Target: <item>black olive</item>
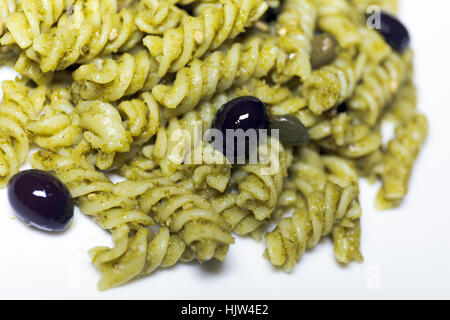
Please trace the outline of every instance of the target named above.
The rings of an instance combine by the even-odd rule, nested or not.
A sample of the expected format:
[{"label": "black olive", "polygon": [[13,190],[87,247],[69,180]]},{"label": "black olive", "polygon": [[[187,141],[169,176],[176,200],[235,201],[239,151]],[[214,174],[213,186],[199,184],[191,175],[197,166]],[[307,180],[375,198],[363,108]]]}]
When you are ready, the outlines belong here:
[{"label": "black olive", "polygon": [[73,217],[74,207],[72,198],[66,186],[57,178],[48,172],[34,169],[32,170],[26,170],[18,173],[11,178],[8,184],[8,198],[11,205],[15,211],[18,217],[26,223],[43,230],[56,232],[65,230]]},{"label": "black olive", "polygon": [[276,116],[272,117],[270,125],[271,133],[274,129],[279,130],[279,140],[285,145],[297,146],[302,144],[308,141],[309,137],[307,128],[303,125],[301,121],[294,115],[283,115],[281,116]]},{"label": "black olive", "polygon": [[[253,129],[257,139],[259,138],[259,129],[268,129],[269,123],[269,118],[266,106],[261,100],[251,96],[243,96],[232,100],[222,106],[217,112],[211,128],[221,130],[223,145],[215,143],[215,146],[220,148],[228,158],[241,159],[249,155],[253,146],[249,144],[248,137],[241,141],[238,140],[239,135],[237,130],[241,129],[245,133],[249,133]],[[238,152],[242,150],[238,146],[244,147],[244,153]],[[231,145],[234,150],[227,150]]]},{"label": "black olive", "polygon": [[322,33],[315,36],[313,40],[312,46],[311,57],[311,64],[313,69],[317,69],[331,63],[336,59],[339,45],[337,40],[333,35],[326,33]]},{"label": "black olive", "polygon": [[383,36],[386,42],[396,51],[400,53],[404,52],[409,46],[410,42],[410,36],[408,31],[406,27],[395,17],[389,14],[382,12],[380,18],[380,29],[377,29],[379,33]]}]

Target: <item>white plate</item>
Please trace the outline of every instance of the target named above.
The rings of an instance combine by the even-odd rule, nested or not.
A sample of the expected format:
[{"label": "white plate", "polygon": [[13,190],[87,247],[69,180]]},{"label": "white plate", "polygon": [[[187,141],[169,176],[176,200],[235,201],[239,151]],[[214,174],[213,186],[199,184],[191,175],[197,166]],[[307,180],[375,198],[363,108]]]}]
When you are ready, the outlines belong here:
[{"label": "white plate", "polygon": [[[178,299],[213,299],[217,298],[248,299],[351,298],[450,298],[450,172],[450,65],[449,52],[450,18],[450,2],[442,0],[409,0],[403,2],[402,16],[411,33],[416,54],[416,78],[420,91],[420,110],[426,113],[430,122],[430,135],[415,168],[408,197],[401,208],[388,212],[377,212],[372,204],[378,186],[370,186],[362,182],[361,202],[363,207],[362,229],[362,249],[365,259],[363,263],[341,267],[334,260],[331,241],[327,239],[321,242],[315,250],[306,253],[293,272],[288,275],[273,269],[262,256],[264,245],[249,239],[237,239],[237,244],[232,247],[225,263],[178,265],[170,270],[163,270],[118,288],[98,293],[96,286],[99,275],[89,261],[87,250],[94,246],[110,244],[110,236],[77,210],[73,224],[64,234],[52,235],[31,229],[16,219],[8,203],[5,190],[0,190],[0,298],[63,298]],[[12,78],[12,73],[0,68],[0,79]]]}]

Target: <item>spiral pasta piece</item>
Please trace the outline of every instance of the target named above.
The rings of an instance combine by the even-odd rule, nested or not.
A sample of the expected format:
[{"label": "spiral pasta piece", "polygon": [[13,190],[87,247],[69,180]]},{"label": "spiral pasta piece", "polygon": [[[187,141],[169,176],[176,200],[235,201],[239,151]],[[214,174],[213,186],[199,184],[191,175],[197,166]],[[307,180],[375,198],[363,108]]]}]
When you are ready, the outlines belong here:
[{"label": "spiral pasta piece", "polygon": [[177,235],[170,234],[167,228],[161,228],[156,236],[145,227],[155,223],[149,216],[138,210],[137,203],[133,198],[140,190],[145,190],[155,185],[150,181],[134,183],[127,181],[115,185],[106,177],[85,160],[82,154],[86,146],[66,152],[64,155],[41,151],[33,155],[31,162],[34,168],[54,171],[58,177],[66,185],[79,206],[81,211],[94,217],[95,221],[103,228],[111,231],[115,244],[113,248],[99,247],[93,248],[89,252],[95,266],[99,269],[101,276],[98,286],[101,291],[124,283],[140,275],[148,274],[158,268],[168,267],[180,260],[187,261],[192,259],[192,254],[185,250],[185,245]]},{"label": "spiral pasta piece", "polygon": [[232,39],[244,31],[245,27],[258,20],[268,7],[264,0],[223,0],[220,7],[212,6],[206,6],[199,16],[195,17],[189,17],[180,27],[166,31],[163,36],[146,36],[143,41],[144,45],[148,48],[151,54],[159,63],[158,76],[162,77],[169,72],[176,72],[185,66],[194,58],[198,58],[202,56],[209,50],[217,48],[227,40]]},{"label": "spiral pasta piece", "polygon": [[156,221],[162,225],[168,227],[171,232],[179,234],[188,247],[192,249],[197,259],[201,262],[207,261],[214,258],[220,260],[224,259],[228,250],[229,245],[235,242],[231,234],[231,227],[214,209],[208,201],[186,188],[173,185],[171,186],[163,186],[150,189],[140,197],[140,207],[146,212],[152,212]]},{"label": "spiral pasta piece", "polygon": [[348,107],[355,113],[359,119],[371,126],[377,122],[384,109],[393,98],[398,91],[402,84],[407,78],[412,62],[412,51],[407,51],[401,56],[394,52],[380,64],[366,71],[362,79],[362,83],[357,88],[353,97],[347,103]]},{"label": "spiral pasta piece", "polygon": [[[98,268],[101,274],[101,278],[98,284],[99,290],[105,290],[125,283],[138,276],[143,276],[151,273],[160,268],[167,268],[172,266],[179,261],[187,262],[192,260],[191,254],[185,250],[185,245],[178,235],[170,234],[168,228],[160,228],[157,235],[147,228],[140,227],[133,236],[127,239],[126,243],[120,243],[124,249],[122,254],[112,259],[109,256],[112,249],[101,247],[95,248],[90,250],[90,254],[93,260],[94,265]],[[120,228],[113,231],[113,239],[117,246],[122,239],[128,234],[130,229],[126,224]],[[127,272],[122,271],[127,269]]]},{"label": "spiral pasta piece", "polygon": [[138,29],[146,34],[157,35],[163,34],[166,31],[177,27],[187,19],[188,15],[185,11],[180,9],[175,5],[169,1],[153,0],[143,0],[140,5],[139,12],[135,20]]},{"label": "spiral pasta piece", "polygon": [[0,105],[0,187],[5,187],[10,178],[19,171],[20,166],[25,162],[29,151],[29,139],[26,131],[26,127],[30,120],[34,119],[43,107],[46,100],[47,89],[43,87],[32,88],[26,85],[26,81],[17,81],[5,81],[2,83],[3,101]]},{"label": "spiral pasta piece", "polygon": [[216,211],[220,213],[224,220],[230,225],[233,232],[234,233],[240,236],[245,236],[250,234],[254,237],[258,239],[260,238],[260,228],[264,225],[265,221],[261,220],[257,220],[254,215],[250,210],[243,208],[239,207],[236,202],[238,197],[238,193],[231,193],[211,198],[211,202]]},{"label": "spiral pasta piece", "polygon": [[210,146],[201,145],[191,151],[187,156],[187,160],[185,160],[185,165],[183,165],[182,170],[186,172],[191,178],[196,190],[206,190],[207,188],[211,188],[220,192],[223,193],[226,189],[230,180],[231,170],[231,164],[229,164],[225,156],[219,151]]},{"label": "spiral pasta piece", "polygon": [[344,187],[353,183],[357,183],[358,177],[355,167],[351,162],[337,156],[326,156],[320,155],[319,150],[316,146],[309,145],[298,150],[299,155],[296,155],[296,160],[290,169],[290,171],[294,178],[292,179],[296,189],[304,195],[307,195],[318,190],[323,190],[327,182],[330,181],[342,187]]},{"label": "spiral pasta piece", "polygon": [[[359,218],[361,214],[361,209],[358,198],[358,176],[355,168],[350,162],[335,156],[321,156],[315,148],[305,147],[300,150],[299,160],[294,163],[291,169],[292,181],[296,188],[304,197],[293,194],[284,199],[291,200],[283,205],[295,208],[291,217],[282,218],[277,224],[276,228],[265,235],[267,249],[264,255],[276,266],[280,266],[285,272],[290,272],[306,250],[314,247],[322,237],[332,234],[338,224],[348,226],[359,223]],[[335,256],[340,262],[340,255]],[[359,253],[359,245],[355,250]]]},{"label": "spiral pasta piece", "polygon": [[356,185],[350,185],[343,189],[336,185],[328,182],[323,191],[316,191],[307,195],[305,200],[298,201],[298,208],[293,212],[292,217],[281,219],[276,228],[265,235],[267,249],[266,255],[273,265],[281,267],[285,272],[290,272],[306,250],[314,247],[322,237],[330,234],[335,224],[342,219],[349,216],[353,219],[359,216],[361,210],[357,198],[358,194]]},{"label": "spiral pasta piece", "polygon": [[[83,101],[77,105],[76,110],[80,120],[80,127],[84,130],[83,136],[93,149],[97,150],[98,154],[96,160],[96,165],[101,169],[109,169],[113,164],[116,154],[121,153],[128,152],[133,145],[141,145],[149,140],[156,132],[159,125],[159,107],[149,92],[142,94],[139,98],[122,101],[117,108],[110,104],[99,100]],[[99,127],[98,123],[103,123]]]},{"label": "spiral pasta piece", "polygon": [[[277,195],[277,203],[274,209],[271,209],[270,216],[263,220],[259,220],[252,211],[246,208],[239,206],[238,201],[241,193],[239,191],[239,184],[249,178],[249,174],[242,170],[236,170],[229,185],[229,190],[236,190],[239,192],[232,192],[223,194],[215,195],[211,198],[211,202],[216,211],[230,224],[233,232],[234,233],[240,236],[245,236],[250,235],[259,242],[262,238],[263,227],[270,221],[276,221],[280,213],[279,206],[283,206],[286,201],[285,191],[284,191]],[[291,161],[291,154],[288,153],[288,167]],[[284,183],[283,190],[287,189],[286,183]]]},{"label": "spiral pasta piece", "polygon": [[368,28],[367,26],[359,26],[358,30],[360,34],[360,38],[361,40],[358,46],[360,51],[367,55],[368,59],[368,66],[378,65],[384,60],[389,57],[393,51],[389,44],[385,40],[383,37],[377,30]]},{"label": "spiral pasta piece", "polygon": [[32,141],[42,148],[53,151],[56,151],[60,149],[73,146],[82,140],[82,130],[79,124],[79,117],[75,110],[71,102],[71,96],[70,91],[66,88],[61,88],[52,88],[49,95],[50,103],[44,106],[39,116],[27,124],[26,129],[31,133]]},{"label": "spiral pasta piece", "polygon": [[343,51],[333,63],[315,71],[305,81],[303,89],[303,93],[308,102],[308,108],[315,114],[319,115],[328,110],[340,104],[352,96],[357,84],[362,75],[364,66],[367,58],[365,54],[358,54],[354,57],[350,52]]},{"label": "spiral pasta piece", "polygon": [[318,27],[322,30],[335,36],[341,47],[347,49],[360,44],[361,38],[358,31],[358,25],[360,22],[358,19],[359,14],[355,8],[350,5],[349,1],[345,0],[316,0],[315,2],[318,9]]},{"label": "spiral pasta piece", "polygon": [[311,44],[314,34],[316,23],[317,11],[313,0],[285,0],[282,11],[277,20],[277,30],[280,37],[280,43],[282,48],[288,53],[290,58],[287,64],[285,72],[287,76],[299,76],[303,81],[310,75],[311,71],[310,55],[311,49]]},{"label": "spiral pasta piece", "polygon": [[[395,96],[393,101],[382,115],[380,121],[384,122],[387,121],[399,121],[407,119],[416,113],[417,97],[416,87],[414,85],[411,78],[413,74],[410,74]],[[358,168],[360,175],[365,177],[373,182],[383,174],[383,164],[384,154],[383,147],[381,144],[380,147],[369,154],[354,160]]]},{"label": "spiral pasta piece", "polygon": [[395,207],[399,205],[407,193],[408,184],[412,169],[420,149],[426,138],[428,133],[428,122],[424,115],[417,113],[402,121],[398,125],[395,130],[395,137],[388,143],[383,163],[383,170],[381,175],[382,181],[382,186],[377,196],[377,208],[384,209]]},{"label": "spiral pasta piece", "polygon": [[26,51],[29,58],[38,62],[43,72],[66,69],[70,65],[89,61],[101,54],[113,53],[131,48],[141,40],[142,34],[135,28],[134,19],[137,11],[133,6],[125,8],[118,12],[116,0],[77,0],[73,5],[73,10],[65,13],[59,18],[57,25],[42,33],[34,39],[31,47]]},{"label": "spiral pasta piece", "polygon": [[328,139],[331,143],[333,145],[344,147],[357,142],[366,137],[370,134],[371,128],[367,125],[359,123],[355,117],[347,113],[343,113],[330,117],[320,118],[316,120],[316,123],[309,128],[309,133],[312,140],[319,140]]},{"label": "spiral pasta piece", "polygon": [[[225,156],[219,151],[208,145],[202,144],[193,148],[191,147],[189,139],[182,138],[188,136],[187,130],[177,126],[174,122],[168,133],[162,132],[167,135],[163,138],[158,136],[157,141],[154,147],[144,150],[144,154],[147,158],[155,161],[160,167],[164,175],[168,176],[175,173],[177,169],[182,171],[191,178],[194,185],[197,190],[202,190],[206,188],[211,188],[220,192],[224,192],[230,179],[231,166]],[[166,143],[160,140],[165,139],[168,137]],[[154,168],[153,163],[151,163],[152,169]]]},{"label": "spiral pasta piece", "polygon": [[[0,40],[1,45],[9,45],[14,43],[22,48],[26,48],[32,45],[34,39],[42,33],[50,29],[56,23],[63,13],[70,9],[75,0],[52,0],[48,1],[38,0],[2,0],[0,16],[0,21],[3,21],[5,31],[8,31]],[[0,30],[0,35],[3,33]]]},{"label": "spiral pasta piece", "polygon": [[[371,126],[361,120],[352,112],[340,112],[335,108],[328,111],[320,115],[315,115],[311,110],[303,108],[297,111],[297,107],[288,106],[284,103],[274,106],[274,111],[278,114],[283,114],[284,111],[295,114],[308,129],[310,139],[314,141],[319,145],[328,150],[349,158],[359,158],[367,156],[380,148],[382,141],[379,126]],[[296,105],[301,106],[301,104]]]},{"label": "spiral pasta piece", "polygon": [[[326,186],[331,183],[343,190],[342,199],[351,195],[354,191],[354,199],[349,203],[349,207],[343,219],[338,219],[332,225],[328,224],[326,229],[328,234],[331,226],[332,228],[331,234],[333,235],[335,259],[339,262],[347,264],[353,261],[359,262],[363,260],[360,250],[360,222],[361,210],[358,198],[358,175],[354,163],[338,156],[320,156],[317,149],[308,147],[302,150],[298,161],[292,168],[294,184],[298,190],[304,194],[308,194],[308,192],[314,192],[326,190]],[[307,171],[312,165],[314,169],[312,173]],[[316,177],[320,177],[319,179],[315,180]]]},{"label": "spiral pasta piece", "polygon": [[257,79],[265,77],[274,71],[278,74],[285,64],[287,56],[273,41],[262,40],[256,37],[243,44],[237,43],[233,44],[229,49],[224,52],[219,50],[214,52],[202,61],[197,59],[191,62],[190,66],[183,68],[178,71],[174,82],[170,85],[160,84],[154,87],[152,93],[156,100],[162,105],[167,108],[177,110],[169,111],[171,115],[182,114],[192,109],[203,99],[210,99],[215,93],[225,91],[229,89],[234,85],[244,84],[252,79]]},{"label": "spiral pasta piece", "polygon": [[[98,149],[105,153],[122,152],[129,151],[129,146],[131,142],[131,134],[127,132],[122,123],[122,119],[117,109],[111,105],[98,100],[96,101],[84,101],[77,105],[77,112],[80,116],[80,125],[85,131],[83,135],[86,140],[91,144],[93,148]],[[103,125],[99,127],[98,123],[102,123]]]},{"label": "spiral pasta piece", "polygon": [[25,53],[22,52],[17,59],[12,60],[11,62],[15,61],[15,64],[13,64],[15,70],[21,74],[32,80],[37,84],[41,86],[45,86],[49,85],[52,81],[54,77],[54,73],[44,73],[40,68],[39,63],[28,58]]},{"label": "spiral pasta piece", "polygon": [[323,139],[317,142],[318,145],[329,152],[331,152],[347,158],[353,159],[357,159],[368,156],[374,152],[380,149],[382,145],[382,137],[381,132],[379,127],[371,129],[366,128],[361,132],[361,136],[358,135],[352,142],[339,146],[330,138]]},{"label": "spiral pasta piece", "polygon": [[[165,227],[160,227],[156,235],[142,224],[128,223],[119,226],[112,230],[113,239],[115,244],[112,249],[105,247],[97,247],[90,250],[89,253],[94,263],[101,273],[101,278],[98,285],[100,290],[106,289],[123,284],[128,281],[137,276],[143,276],[151,273],[160,268],[166,268],[171,266],[180,261],[186,262],[195,259],[195,254],[186,245],[179,235],[170,233],[169,229]],[[114,193],[135,197],[158,185],[166,185],[171,182],[166,179],[156,178],[152,180],[139,181],[125,181],[114,186]]]},{"label": "spiral pasta piece", "polygon": [[357,262],[361,262],[363,259],[362,255],[360,251],[360,244],[361,228],[359,219],[354,221],[348,221],[348,219],[344,219],[343,223],[340,223],[333,228],[332,233],[334,245],[334,249],[335,257],[337,261],[344,264],[348,264],[353,261]]},{"label": "spiral pasta piece", "polygon": [[136,50],[130,53],[125,53],[113,58],[97,58],[88,64],[82,65],[73,72],[74,83],[73,90],[81,99],[90,100],[115,101],[138,92],[152,89],[161,79],[155,73],[157,66],[156,61],[149,55],[147,51],[143,50]]},{"label": "spiral pasta piece", "polygon": [[287,169],[290,165],[291,157],[278,140],[270,137],[267,144],[260,144],[258,148],[258,153],[262,160],[256,164],[248,164],[242,167],[242,171],[247,175],[238,185],[239,194],[236,200],[236,204],[240,207],[251,211],[257,220],[264,220],[270,218],[271,214],[274,210],[276,206],[278,198],[283,188],[284,179],[287,175]]}]

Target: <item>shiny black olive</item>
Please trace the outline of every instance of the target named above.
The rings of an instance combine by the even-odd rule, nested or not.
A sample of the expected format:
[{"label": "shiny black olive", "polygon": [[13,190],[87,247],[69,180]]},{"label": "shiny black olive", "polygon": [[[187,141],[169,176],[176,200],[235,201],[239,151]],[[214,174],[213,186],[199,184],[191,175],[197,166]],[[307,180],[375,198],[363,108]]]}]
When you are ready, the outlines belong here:
[{"label": "shiny black olive", "polygon": [[339,45],[337,39],[332,35],[327,33],[323,33],[315,36],[313,40],[312,46],[311,57],[311,65],[313,69],[317,69],[324,66],[329,64],[334,61],[337,57],[338,49]]},{"label": "shiny black olive", "polygon": [[280,116],[276,116],[272,117],[270,125],[271,133],[274,132],[271,130],[278,130],[279,140],[285,145],[297,146],[302,144],[306,142],[309,138],[308,131],[306,127],[302,123],[295,115],[284,115]]},{"label": "shiny black olive", "polygon": [[376,29],[384,38],[387,43],[396,51],[400,53],[404,52],[409,46],[410,42],[410,36],[408,31],[406,27],[395,17],[389,14],[382,12],[380,18],[380,29]]},{"label": "shiny black olive", "polygon": [[74,207],[72,198],[66,186],[57,178],[48,172],[34,169],[20,172],[15,175],[10,179],[7,190],[9,202],[15,211],[18,217],[26,223],[43,230],[48,231],[64,231],[73,217]]},{"label": "shiny black olive", "polygon": [[[269,123],[269,116],[265,104],[260,100],[254,97],[248,96],[243,96],[232,100],[222,106],[217,112],[211,128],[221,130],[223,146],[219,145],[215,142],[215,146],[223,148],[222,150],[229,159],[231,155],[235,159],[240,159],[247,156],[253,150],[250,150],[253,146],[249,144],[249,140],[245,137],[243,142],[238,130],[241,129],[245,133],[250,133],[252,129],[258,139],[260,129],[268,129]],[[242,150],[239,146],[243,146],[244,153],[239,152]],[[235,150],[226,150],[231,147]]]}]

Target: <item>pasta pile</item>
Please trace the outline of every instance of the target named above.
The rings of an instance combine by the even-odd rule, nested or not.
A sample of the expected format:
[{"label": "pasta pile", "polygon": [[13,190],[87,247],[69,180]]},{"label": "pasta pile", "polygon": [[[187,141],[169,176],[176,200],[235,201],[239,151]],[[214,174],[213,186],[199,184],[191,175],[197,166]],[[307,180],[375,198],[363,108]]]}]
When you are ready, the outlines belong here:
[{"label": "pasta pile", "polygon": [[[428,132],[426,117],[416,111],[416,91],[413,81],[413,54],[411,49],[396,53],[377,31],[366,27],[365,13],[373,4],[394,15],[398,10],[397,0],[48,0],[0,0],[0,65],[12,65],[21,76],[2,84],[3,99],[0,105],[0,184],[3,188],[25,161],[32,143],[40,148],[28,159],[33,168],[51,171],[67,186],[79,209],[112,235],[114,247],[94,247],[89,253],[101,276],[98,288],[102,290],[121,285],[133,279],[182,262],[196,260],[202,263],[213,259],[224,260],[235,235],[265,239],[264,256],[274,265],[290,273],[306,251],[313,248],[325,236],[332,237],[336,261],[346,264],[363,259],[360,251],[361,215],[358,180],[364,177],[382,184],[376,200],[377,208],[386,209],[398,206],[406,195],[413,165]],[[196,146],[184,132],[201,135],[211,127],[219,107],[239,96],[254,96],[264,102],[271,116],[295,115],[309,131],[309,142],[293,148],[270,136],[267,146],[258,146],[268,159],[266,163],[231,165],[222,153],[204,141]],[[310,64],[314,38],[322,31],[334,36],[338,44],[337,58],[316,69]],[[381,125],[388,121],[395,123],[395,135],[387,145],[382,144]],[[198,164],[187,161],[189,147],[203,155],[203,162]],[[112,174],[123,178],[115,184],[110,178]],[[277,159],[265,148],[277,150]],[[268,167],[277,169],[268,175]]]}]

